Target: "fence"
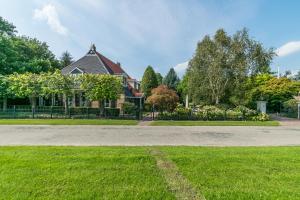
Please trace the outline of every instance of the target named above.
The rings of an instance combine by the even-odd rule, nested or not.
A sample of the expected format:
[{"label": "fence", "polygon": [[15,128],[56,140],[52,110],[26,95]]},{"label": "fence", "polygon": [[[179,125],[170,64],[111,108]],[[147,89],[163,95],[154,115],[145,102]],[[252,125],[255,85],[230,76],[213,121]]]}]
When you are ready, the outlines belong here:
[{"label": "fence", "polygon": [[0,118],[5,119],[24,119],[28,118],[51,119],[64,119],[68,118],[81,119],[94,119],[98,118],[117,119],[137,119],[140,113],[126,114],[122,114],[119,108],[105,108],[102,115],[99,108],[82,107],[71,107],[66,110],[64,107],[58,106],[37,106],[35,109],[30,106],[10,106],[5,109],[0,110]]}]

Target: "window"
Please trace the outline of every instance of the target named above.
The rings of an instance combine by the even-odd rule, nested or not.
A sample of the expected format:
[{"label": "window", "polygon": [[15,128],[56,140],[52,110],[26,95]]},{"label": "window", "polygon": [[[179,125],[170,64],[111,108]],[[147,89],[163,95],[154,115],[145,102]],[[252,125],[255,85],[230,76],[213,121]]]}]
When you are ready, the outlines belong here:
[{"label": "window", "polygon": [[107,99],[106,98],[104,106],[108,108],[110,107],[110,101]]}]

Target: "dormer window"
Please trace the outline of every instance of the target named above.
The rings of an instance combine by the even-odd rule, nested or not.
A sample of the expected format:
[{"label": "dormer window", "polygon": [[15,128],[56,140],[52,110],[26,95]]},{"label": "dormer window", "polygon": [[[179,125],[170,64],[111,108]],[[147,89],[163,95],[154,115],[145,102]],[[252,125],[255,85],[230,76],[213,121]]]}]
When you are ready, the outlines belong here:
[{"label": "dormer window", "polygon": [[76,68],[73,69],[70,73],[70,74],[75,76],[80,75],[82,75],[84,72],[80,69],[76,67]]}]

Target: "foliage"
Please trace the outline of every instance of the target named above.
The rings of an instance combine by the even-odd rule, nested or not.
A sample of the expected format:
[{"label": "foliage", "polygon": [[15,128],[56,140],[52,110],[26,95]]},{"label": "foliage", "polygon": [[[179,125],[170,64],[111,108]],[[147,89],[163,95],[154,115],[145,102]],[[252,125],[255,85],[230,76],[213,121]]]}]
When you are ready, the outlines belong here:
[{"label": "foliage", "polygon": [[85,92],[86,97],[91,101],[96,101],[108,99],[106,100],[117,100],[121,92],[122,87],[122,83],[120,78],[110,75],[89,74],[84,74],[79,78],[80,84],[80,88],[84,90]]},{"label": "foliage", "polygon": [[44,42],[40,42],[39,40],[23,36],[16,36],[14,33],[16,32],[13,25],[3,25],[3,21],[0,17],[0,32],[4,32],[7,34],[0,34],[0,69],[2,74],[5,75],[15,73],[23,73],[27,72],[38,73],[42,72],[53,71],[59,67],[59,63],[56,59],[54,55],[49,49],[48,45]]},{"label": "foliage", "polygon": [[57,70],[53,73],[50,72],[46,73],[42,73],[40,76],[41,80],[42,92],[43,96],[49,97],[50,95],[55,94],[62,94],[66,96],[70,96],[75,86],[75,79],[73,76],[69,75],[64,75],[58,70]]},{"label": "foliage", "polygon": [[182,79],[177,86],[176,90],[180,97],[182,101],[186,100],[184,99],[185,97],[188,93],[188,82],[189,82],[187,74],[185,74]]},{"label": "foliage", "polygon": [[105,108],[105,116],[108,117],[118,117],[120,114],[120,109],[118,108]]},{"label": "foliage", "polygon": [[292,98],[293,98],[293,96],[297,95],[300,90],[300,83],[289,79],[285,77],[278,78],[272,77],[261,82],[249,92],[249,95],[251,95],[251,99],[254,100],[266,100],[268,104],[267,103],[269,111],[280,111],[280,106],[281,108],[282,103]]},{"label": "foliage", "polygon": [[175,108],[179,100],[179,98],[175,91],[170,89],[166,86],[165,85],[161,85],[151,91],[151,96],[148,97],[146,101],[148,103],[155,106],[160,111],[173,111]]},{"label": "foliage", "polygon": [[287,114],[288,117],[297,117],[298,113],[298,101],[295,99],[291,99],[286,101],[283,103],[283,112]]},{"label": "foliage", "polygon": [[16,28],[13,24],[4,19],[0,16],[0,35],[6,34],[6,35],[10,36],[14,36],[16,32],[17,32],[15,28]]},{"label": "foliage", "polygon": [[233,109],[228,109],[222,108],[215,106],[201,106],[196,108],[192,110],[190,108],[186,108],[181,105],[178,105],[174,111],[175,112],[167,112],[161,113],[158,115],[158,119],[163,120],[209,120],[213,121],[218,120],[230,120],[234,121],[245,120],[253,120],[253,117],[258,115],[259,114],[255,111],[243,106],[240,106]]},{"label": "foliage", "polygon": [[124,102],[122,107],[124,114],[131,114],[129,115],[135,114],[137,110],[137,106],[133,103],[129,102]]},{"label": "foliage", "polygon": [[152,67],[150,66],[148,66],[145,71],[142,79],[141,86],[142,92],[146,95],[144,96],[149,97],[151,94],[151,90],[157,87],[158,86],[158,82],[156,76],[156,75]]},{"label": "foliage", "polygon": [[168,86],[168,88],[175,90],[176,90],[176,89],[178,85],[180,80],[179,79],[174,69],[175,68],[171,68],[165,77],[164,76],[163,83],[164,85]]},{"label": "foliage", "polygon": [[163,78],[161,74],[160,73],[156,73],[156,76],[158,85],[164,84],[163,83]]},{"label": "foliage", "polygon": [[15,95],[16,96],[21,98],[28,97],[29,97],[33,108],[36,106],[36,98],[42,94],[42,87],[40,75],[31,73],[17,74],[16,73],[9,76],[8,79],[10,83],[9,86],[9,91]]},{"label": "foliage", "polygon": [[258,74],[271,72],[269,66],[274,54],[273,49],[264,49],[260,43],[250,38],[246,29],[239,31],[232,36],[228,36],[223,29],[218,30],[213,38],[207,36],[200,42],[199,42],[194,56],[190,63],[187,71],[188,79],[189,92],[194,102],[196,103],[203,101],[209,104],[218,104],[221,102],[230,102],[230,97],[234,96],[234,100],[245,98],[246,93],[243,87],[247,78]]},{"label": "foliage", "polygon": [[252,120],[255,121],[269,121],[270,119],[269,115],[265,113],[260,113],[256,116],[252,117]]},{"label": "foliage", "polygon": [[63,52],[63,53],[60,59],[60,63],[62,68],[63,68],[70,65],[73,61],[73,58],[71,54],[67,51]]},{"label": "foliage", "polygon": [[8,98],[6,97],[10,96],[9,87],[9,81],[7,76],[0,75],[0,98]]}]

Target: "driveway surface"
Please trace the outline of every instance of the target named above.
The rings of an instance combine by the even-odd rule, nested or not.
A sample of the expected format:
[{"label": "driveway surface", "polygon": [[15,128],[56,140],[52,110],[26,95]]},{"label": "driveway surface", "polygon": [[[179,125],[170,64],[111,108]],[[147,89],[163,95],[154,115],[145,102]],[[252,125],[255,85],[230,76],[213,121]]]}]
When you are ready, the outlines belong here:
[{"label": "driveway surface", "polygon": [[175,145],[198,146],[277,146],[300,145],[300,126],[289,127],[285,126],[275,127],[227,127],[207,127],[203,126],[199,127],[180,127],[176,126],[160,127],[138,126],[28,126],[21,125],[15,126],[0,126],[0,146],[13,145],[60,145],[83,146],[94,146],[98,145],[109,146],[137,146],[160,145]]}]

